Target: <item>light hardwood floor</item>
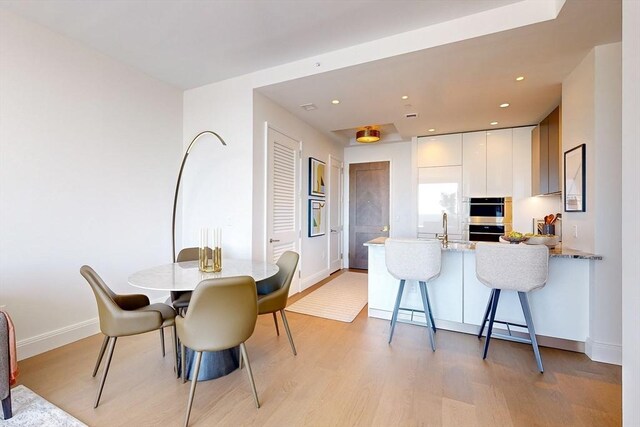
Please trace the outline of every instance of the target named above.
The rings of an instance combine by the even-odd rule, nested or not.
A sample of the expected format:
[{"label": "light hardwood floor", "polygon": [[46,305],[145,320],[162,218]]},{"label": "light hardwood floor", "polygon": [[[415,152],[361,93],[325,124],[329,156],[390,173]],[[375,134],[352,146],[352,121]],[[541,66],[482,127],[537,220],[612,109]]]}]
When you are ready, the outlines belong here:
[{"label": "light hardwood floor", "polygon": [[[547,348],[541,350],[546,373],[538,374],[530,346],[497,340],[493,340],[486,362],[481,359],[482,342],[473,336],[440,330],[436,335],[437,351],[431,352],[425,329],[414,325],[398,324],[392,345],[387,344],[389,323],[383,320],[368,318],[365,307],[353,323],[345,323],[292,313],[288,317],[298,352],[293,357],[285,333],[277,337],[271,315],[260,316],[255,331],[247,346],[262,407],[255,409],[245,370],[238,370],[220,379],[198,383],[190,425],[215,426],[259,425],[264,426],[552,426],[619,426],[621,422],[621,367],[592,362],[585,355]],[[155,333],[119,339],[99,408],[92,409],[99,379],[90,376],[102,339],[100,334],[20,362],[20,382],[90,426],[182,426],[190,383],[184,384],[174,377],[171,353],[161,358],[159,336]],[[321,286],[322,282],[291,301]]]}]

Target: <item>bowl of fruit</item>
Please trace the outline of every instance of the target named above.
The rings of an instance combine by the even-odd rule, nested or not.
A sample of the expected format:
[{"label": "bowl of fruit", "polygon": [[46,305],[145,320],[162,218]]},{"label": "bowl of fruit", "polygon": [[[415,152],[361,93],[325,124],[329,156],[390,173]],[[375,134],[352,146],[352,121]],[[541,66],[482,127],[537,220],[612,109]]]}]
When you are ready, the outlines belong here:
[{"label": "bowl of fruit", "polygon": [[530,238],[529,237],[522,233],[515,231],[511,231],[500,237],[500,241],[505,242],[507,242],[511,244],[517,244],[528,240]]},{"label": "bowl of fruit", "polygon": [[530,238],[526,242],[526,244],[537,245],[545,245],[551,248],[555,247],[559,242],[559,236],[551,234],[526,234]]}]

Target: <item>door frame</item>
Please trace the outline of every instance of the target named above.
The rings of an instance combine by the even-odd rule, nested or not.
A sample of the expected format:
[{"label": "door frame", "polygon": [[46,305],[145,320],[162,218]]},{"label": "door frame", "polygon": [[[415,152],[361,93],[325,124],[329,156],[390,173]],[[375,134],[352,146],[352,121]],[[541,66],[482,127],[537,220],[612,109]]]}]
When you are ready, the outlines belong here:
[{"label": "door frame", "polygon": [[[393,201],[394,193],[393,160],[389,157],[376,157],[378,156],[354,161],[345,162],[343,167],[346,172],[343,175],[343,208],[344,212],[343,219],[343,229],[348,231],[350,226],[349,217],[350,203],[351,205],[350,184],[349,169],[352,164],[357,164],[379,162],[389,162],[389,223],[390,228],[389,233],[389,237],[394,237],[394,206]],[[343,268],[350,268],[349,261],[350,251],[349,253],[350,243],[350,238],[349,233],[345,233],[343,240]]]},{"label": "door frame", "polygon": [[[338,215],[342,217],[342,222],[341,241],[339,245],[341,253],[341,269],[345,268],[344,247],[345,234],[344,217],[342,213],[345,204],[344,191],[345,174],[344,173],[344,161],[339,159],[330,153],[329,158],[329,193],[333,187],[337,183],[333,183],[331,179],[331,171],[334,163],[340,164],[340,181],[337,185],[339,192],[338,201],[339,205],[338,210]],[[327,257],[327,263],[326,267],[329,271],[331,268],[331,229],[333,225],[331,222],[331,217],[330,213],[332,208],[331,203],[331,198],[327,196],[329,216],[327,215],[328,220]]]},{"label": "door frame", "polygon": [[300,293],[302,284],[301,275],[303,261],[302,246],[302,234],[304,211],[302,203],[303,202],[302,175],[302,153],[303,141],[299,138],[292,136],[281,128],[275,126],[267,121],[265,121],[263,131],[263,145],[264,169],[263,192],[264,196],[263,201],[263,210],[264,214],[263,223],[263,245],[264,249],[263,262],[270,262],[268,259],[269,247],[268,238],[268,208],[269,204],[268,197],[269,158],[268,154],[269,146],[269,141],[268,134],[270,129],[284,135],[293,140],[298,142],[298,172],[296,177],[298,192],[296,200],[299,205],[298,230],[297,246],[299,255],[299,260],[297,268],[298,274],[297,287],[291,287],[289,294]]}]

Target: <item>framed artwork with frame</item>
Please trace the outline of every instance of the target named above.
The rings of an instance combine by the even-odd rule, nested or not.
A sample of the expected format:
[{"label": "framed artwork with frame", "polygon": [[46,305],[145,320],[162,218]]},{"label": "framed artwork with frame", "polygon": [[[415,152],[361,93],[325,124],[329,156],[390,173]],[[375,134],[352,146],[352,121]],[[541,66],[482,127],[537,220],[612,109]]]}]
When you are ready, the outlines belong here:
[{"label": "framed artwork with frame", "polygon": [[308,236],[311,237],[321,236],[325,234],[325,211],[326,201],[322,200],[316,200],[310,199],[308,209],[309,214],[308,229]]},{"label": "framed artwork with frame", "polygon": [[325,197],[325,181],[325,163],[310,156],[309,161],[309,195],[319,197]]},{"label": "framed artwork with frame", "polygon": [[564,212],[586,212],[586,188],[585,184],[586,178],[586,144],[582,144],[564,153]]}]

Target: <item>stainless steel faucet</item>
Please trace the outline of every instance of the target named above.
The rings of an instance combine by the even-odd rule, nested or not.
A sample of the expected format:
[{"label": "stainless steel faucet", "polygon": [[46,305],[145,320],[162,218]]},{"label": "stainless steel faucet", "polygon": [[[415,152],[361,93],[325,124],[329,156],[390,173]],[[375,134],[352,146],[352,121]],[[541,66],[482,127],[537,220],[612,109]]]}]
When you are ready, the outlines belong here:
[{"label": "stainless steel faucet", "polygon": [[448,217],[446,212],[443,212],[442,222],[443,226],[443,234],[441,235],[437,235],[437,238],[442,241],[443,247],[448,247],[448,234],[447,230],[448,226]]}]

